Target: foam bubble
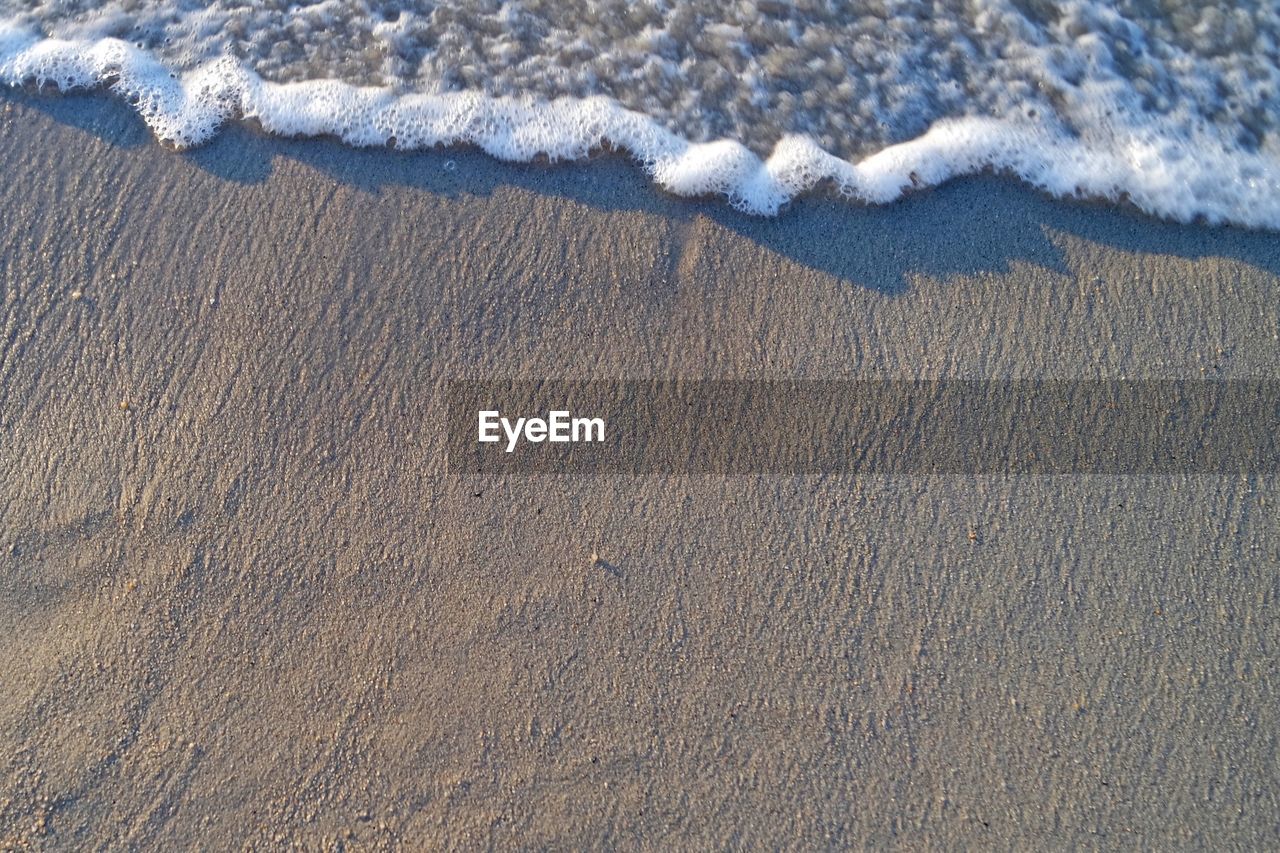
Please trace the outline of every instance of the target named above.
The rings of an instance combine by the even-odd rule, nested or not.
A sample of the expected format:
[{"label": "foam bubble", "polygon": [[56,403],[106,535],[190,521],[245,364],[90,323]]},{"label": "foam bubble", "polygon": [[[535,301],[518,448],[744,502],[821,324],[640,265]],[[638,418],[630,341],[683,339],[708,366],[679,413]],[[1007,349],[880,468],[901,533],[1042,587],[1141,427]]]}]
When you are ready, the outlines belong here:
[{"label": "foam bubble", "polygon": [[[783,136],[764,160],[735,139],[693,144],[647,116],[604,97],[539,99],[490,96],[475,92],[405,93],[331,79],[288,82],[269,82],[227,55],[175,73],[145,50],[114,37],[88,40],[43,38],[13,24],[0,24],[0,81],[10,85],[51,85],[63,90],[105,88],[134,106],[158,138],[180,149],[205,143],[229,119],[255,119],[268,133],[299,137],[334,136],[353,146],[395,145],[408,150],[470,143],[505,161],[579,160],[606,146],[627,151],[663,189],[680,196],[723,196],[739,210],[773,216],[790,200],[825,183],[853,200],[877,204],[891,202],[907,191],[988,169],[1009,173],[1055,196],[1126,199],[1147,213],[1183,222],[1198,220],[1280,230],[1280,160],[1263,149],[1250,150],[1225,138],[1218,128],[1201,124],[1126,123],[1100,115],[1088,134],[1072,134],[1051,124],[971,117],[940,121],[915,139],[889,146],[856,162],[835,156],[804,135]],[[1107,96],[1094,92],[1088,109],[1105,110]]]}]

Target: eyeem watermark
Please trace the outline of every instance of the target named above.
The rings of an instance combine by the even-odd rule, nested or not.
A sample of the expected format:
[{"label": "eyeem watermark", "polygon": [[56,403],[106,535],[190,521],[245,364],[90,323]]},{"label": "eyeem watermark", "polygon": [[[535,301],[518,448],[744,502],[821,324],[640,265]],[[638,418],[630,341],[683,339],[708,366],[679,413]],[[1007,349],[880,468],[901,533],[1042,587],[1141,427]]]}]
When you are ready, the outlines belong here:
[{"label": "eyeem watermark", "polygon": [[498,443],[505,435],[506,443],[505,452],[510,453],[514,451],[521,440],[537,444],[544,441],[556,443],[604,442],[605,420],[598,417],[573,417],[568,410],[551,410],[546,419],[537,417],[518,417],[513,421],[503,416],[499,410],[483,410],[478,412],[478,443]]},{"label": "eyeem watermark", "polygon": [[448,465],[455,473],[669,474],[821,474],[842,472],[888,474],[1072,474],[1249,473],[1280,472],[1280,380],[1198,380],[1136,381],[581,381],[467,381],[450,383],[448,409]]}]

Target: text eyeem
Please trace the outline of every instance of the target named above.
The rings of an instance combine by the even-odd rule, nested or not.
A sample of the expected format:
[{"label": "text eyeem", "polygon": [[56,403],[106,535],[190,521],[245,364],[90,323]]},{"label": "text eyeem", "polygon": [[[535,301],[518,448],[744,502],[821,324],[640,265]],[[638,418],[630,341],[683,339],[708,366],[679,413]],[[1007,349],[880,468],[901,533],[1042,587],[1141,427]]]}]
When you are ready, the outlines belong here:
[{"label": "text eyeem", "polygon": [[478,441],[482,443],[499,443],[505,434],[507,454],[513,452],[521,439],[531,443],[551,442],[551,443],[604,442],[605,420],[598,417],[575,417],[565,410],[550,410],[545,418],[537,417],[509,419],[496,410],[480,410],[478,414]]}]

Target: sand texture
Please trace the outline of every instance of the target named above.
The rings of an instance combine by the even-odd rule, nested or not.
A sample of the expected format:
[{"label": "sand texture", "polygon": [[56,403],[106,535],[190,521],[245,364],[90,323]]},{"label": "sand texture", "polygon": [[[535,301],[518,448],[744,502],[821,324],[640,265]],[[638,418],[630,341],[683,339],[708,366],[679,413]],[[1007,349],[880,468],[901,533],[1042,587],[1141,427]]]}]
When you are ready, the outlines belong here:
[{"label": "sand texture", "polygon": [[1055,203],[1000,179],[969,179],[879,210],[810,198],[776,221],[739,216],[722,205],[664,199],[626,162],[606,157],[588,167],[505,166],[474,152],[355,152],[327,142],[269,140],[238,129],[187,155],[160,150],[126,108],[93,98],[48,99],[8,93],[0,101],[0,849],[391,848],[1122,847],[1260,849],[1280,847],[1280,618],[1280,484],[1276,475],[1121,477],[463,477],[445,468],[443,390],[454,377],[1280,377],[1280,236],[1167,225],[1108,208]]}]

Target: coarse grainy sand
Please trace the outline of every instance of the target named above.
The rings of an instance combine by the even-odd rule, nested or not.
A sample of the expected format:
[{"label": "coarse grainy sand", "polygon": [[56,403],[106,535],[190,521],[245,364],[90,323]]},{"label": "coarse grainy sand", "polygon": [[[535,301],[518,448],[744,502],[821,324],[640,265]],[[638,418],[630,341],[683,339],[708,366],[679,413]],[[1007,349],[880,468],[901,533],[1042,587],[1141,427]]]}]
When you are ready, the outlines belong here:
[{"label": "coarse grainy sand", "polygon": [[467,150],[406,155],[230,132],[185,155],[160,149],[126,107],[91,97],[48,99],[9,92],[0,102],[0,847],[64,849],[604,847],[1274,848],[1280,845],[1280,617],[1280,485],[1277,475],[889,477],[465,477],[445,467],[443,393],[450,378],[1280,377],[1280,236],[1169,225],[1109,208],[1055,203],[999,178],[967,179],[882,209],[808,198],[774,221],[662,196],[627,162],[605,156],[589,166],[507,166]]}]

